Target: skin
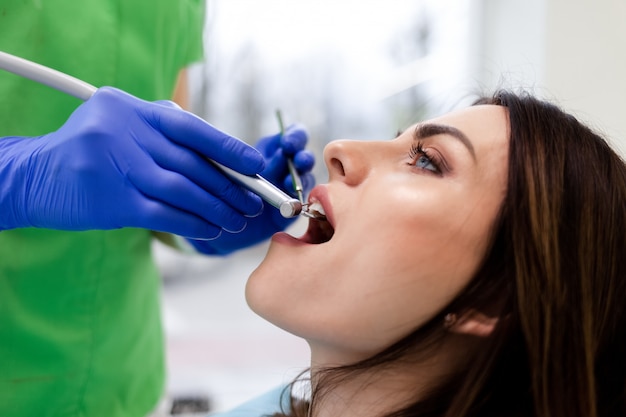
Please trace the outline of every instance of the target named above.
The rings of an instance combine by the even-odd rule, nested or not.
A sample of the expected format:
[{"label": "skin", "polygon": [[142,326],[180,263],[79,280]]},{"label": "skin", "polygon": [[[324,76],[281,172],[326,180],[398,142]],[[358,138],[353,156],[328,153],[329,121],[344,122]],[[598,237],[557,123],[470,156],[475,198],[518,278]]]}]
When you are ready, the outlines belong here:
[{"label": "skin", "polygon": [[176,82],[173,94],[172,95],[172,100],[179,105],[185,110],[189,110],[190,99],[189,94],[189,80],[188,73],[187,69],[183,69],[179,71]]},{"label": "skin", "polygon": [[[335,232],[331,240],[322,244],[309,244],[310,232],[298,239],[281,232],[274,236],[266,258],[251,275],[246,288],[247,302],[256,313],[280,327],[307,340],[311,348],[312,368],[347,364],[369,357],[402,338],[440,312],[472,278],[485,254],[495,219],[502,203],[506,187],[509,136],[507,110],[501,106],[483,105],[457,111],[419,124],[434,124],[459,130],[468,140],[467,145],[452,133],[430,133],[420,140],[424,154],[409,152],[416,142],[414,125],[392,140],[378,141],[339,140],[331,143],[324,149],[324,159],[329,171],[329,184],[316,186],[309,199],[321,201]],[[433,360],[432,367],[439,369],[456,354],[453,348]],[[371,398],[383,398],[373,385],[366,390],[355,386],[350,398],[366,391]],[[388,383],[389,399],[397,402],[397,383]],[[396,382],[407,383],[396,373],[392,373]]]}]

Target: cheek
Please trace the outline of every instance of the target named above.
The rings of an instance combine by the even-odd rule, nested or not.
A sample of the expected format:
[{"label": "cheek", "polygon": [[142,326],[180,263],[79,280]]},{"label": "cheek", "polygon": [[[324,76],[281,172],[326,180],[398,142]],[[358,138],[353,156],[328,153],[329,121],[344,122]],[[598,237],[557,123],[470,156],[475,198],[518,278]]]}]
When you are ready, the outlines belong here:
[{"label": "cheek", "polygon": [[400,322],[408,322],[410,328],[421,324],[436,314],[457,295],[473,276],[482,260],[489,235],[491,223],[474,217],[476,210],[464,210],[462,206],[434,207],[428,212],[422,203],[419,211],[408,205],[394,213],[380,213],[376,223],[367,228],[354,227],[345,232],[352,238],[353,250],[343,265],[335,268],[348,283],[357,299],[367,300],[369,320],[380,325],[379,331],[384,332],[384,328],[400,330],[398,326]]},{"label": "cheek", "polygon": [[472,277],[483,256],[483,250],[477,250],[475,231],[463,231],[464,225],[455,228],[454,221],[439,221],[434,218],[420,218],[415,216],[409,221],[381,223],[380,227],[372,228],[367,234],[363,234],[358,247],[341,270],[345,276],[352,280],[351,285],[368,295],[373,294],[370,301],[375,304],[377,296],[383,305],[394,305],[393,300],[406,300],[406,306],[419,308],[419,322],[437,313],[441,307],[449,302]]}]

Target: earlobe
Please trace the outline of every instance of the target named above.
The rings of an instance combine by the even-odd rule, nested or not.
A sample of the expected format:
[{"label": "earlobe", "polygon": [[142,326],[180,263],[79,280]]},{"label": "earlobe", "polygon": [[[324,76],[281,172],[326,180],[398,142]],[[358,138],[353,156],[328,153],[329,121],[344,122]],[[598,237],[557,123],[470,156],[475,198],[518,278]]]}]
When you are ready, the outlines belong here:
[{"label": "earlobe", "polygon": [[444,318],[444,325],[450,332],[458,334],[471,335],[481,337],[486,337],[491,335],[499,320],[499,317],[491,317],[473,309],[465,312],[457,318],[456,314],[452,313],[447,314]]}]

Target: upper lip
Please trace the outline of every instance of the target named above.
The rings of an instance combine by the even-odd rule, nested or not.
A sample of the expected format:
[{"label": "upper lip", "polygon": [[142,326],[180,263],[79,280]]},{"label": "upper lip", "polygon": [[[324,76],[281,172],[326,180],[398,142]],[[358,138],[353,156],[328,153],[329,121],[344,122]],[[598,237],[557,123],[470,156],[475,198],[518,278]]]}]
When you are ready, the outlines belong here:
[{"label": "upper lip", "polygon": [[322,206],[326,215],[327,219],[333,228],[335,224],[333,215],[332,208],[328,194],[328,190],[326,186],[322,185],[318,185],[313,188],[310,193],[308,199],[308,203],[319,202]]}]

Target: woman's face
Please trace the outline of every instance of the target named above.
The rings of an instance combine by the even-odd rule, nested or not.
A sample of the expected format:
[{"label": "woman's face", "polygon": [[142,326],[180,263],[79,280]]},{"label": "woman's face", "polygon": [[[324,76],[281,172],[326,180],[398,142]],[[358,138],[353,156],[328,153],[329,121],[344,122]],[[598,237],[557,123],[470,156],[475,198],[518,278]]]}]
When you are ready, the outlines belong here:
[{"label": "woman's face", "polygon": [[325,148],[324,159],[329,171],[329,183],[314,188],[308,200],[322,204],[334,233],[329,241],[322,230],[331,228],[312,219],[304,237],[295,238],[283,233],[275,234],[266,258],[250,277],[246,290],[247,302],[256,313],[288,331],[306,339],[310,343],[314,363],[343,364],[368,357],[402,338],[440,312],[471,279],[485,255],[494,222],[504,197],[508,165],[508,122],[506,109],[500,106],[485,105],[467,108],[411,127],[391,141],[334,141]]}]

